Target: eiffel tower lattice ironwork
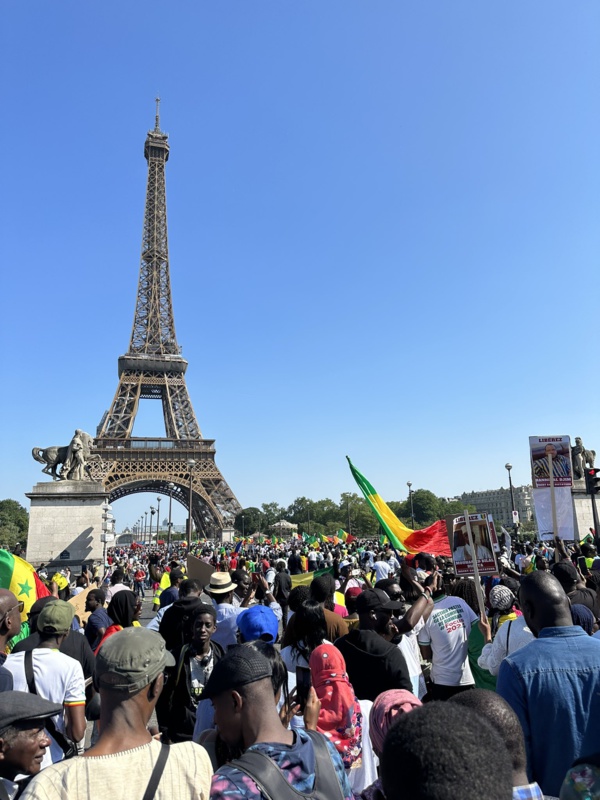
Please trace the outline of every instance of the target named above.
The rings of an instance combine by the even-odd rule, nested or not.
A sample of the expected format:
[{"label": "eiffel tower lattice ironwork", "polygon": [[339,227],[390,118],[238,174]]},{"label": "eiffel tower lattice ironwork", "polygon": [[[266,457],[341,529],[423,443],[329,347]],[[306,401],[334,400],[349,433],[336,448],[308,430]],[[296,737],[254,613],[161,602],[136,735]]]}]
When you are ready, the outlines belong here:
[{"label": "eiffel tower lattice ironwork", "polygon": [[[111,407],[105,414],[98,428],[93,452],[97,458],[90,463],[91,477],[103,481],[112,501],[129,494],[146,491],[170,494],[188,509],[192,497],[192,517],[197,529],[207,536],[214,536],[233,523],[233,516],[242,509],[216,465],[214,440],[203,439],[184,380],[188,363],[182,356],[176,338],[171,296],[168,247],[165,176],[165,165],[169,156],[168,136],[160,130],[159,101],[157,97],[155,128],[147,134],[144,151],[148,166],[148,174],[139,280],[132,333],[128,352],[118,359],[119,384]],[[166,438],[136,438],[131,435],[141,399],[153,399],[162,401]]]}]

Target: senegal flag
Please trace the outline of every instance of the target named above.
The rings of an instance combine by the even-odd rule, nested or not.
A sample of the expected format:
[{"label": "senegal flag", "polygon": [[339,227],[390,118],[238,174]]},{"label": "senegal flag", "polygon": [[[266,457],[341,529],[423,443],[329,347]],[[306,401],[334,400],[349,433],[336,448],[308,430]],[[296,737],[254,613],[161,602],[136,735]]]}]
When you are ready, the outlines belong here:
[{"label": "senegal flag", "polygon": [[351,472],[367,501],[371,507],[380,523],[389,542],[398,551],[406,551],[410,553],[426,552],[438,555],[451,555],[450,548],[446,532],[446,526],[444,521],[439,521],[428,527],[418,531],[410,529],[400,521],[368,481],[354,466],[347,456]]},{"label": "senegal flag", "polygon": [[27,619],[27,614],[35,601],[40,598],[49,595],[50,591],[40,579],[31,564],[5,550],[0,550],[0,587],[12,591],[18,601],[24,601],[24,610],[22,616],[23,621]]}]

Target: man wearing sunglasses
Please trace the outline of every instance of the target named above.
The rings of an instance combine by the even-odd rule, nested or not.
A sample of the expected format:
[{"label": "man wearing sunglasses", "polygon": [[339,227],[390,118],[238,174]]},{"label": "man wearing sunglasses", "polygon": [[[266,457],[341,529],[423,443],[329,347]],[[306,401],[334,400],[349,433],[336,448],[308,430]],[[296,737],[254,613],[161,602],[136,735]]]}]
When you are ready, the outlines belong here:
[{"label": "man wearing sunglasses", "polygon": [[4,589],[0,589],[0,692],[13,690],[13,677],[11,672],[5,668],[4,663],[6,659],[6,655],[5,651],[7,642],[20,631],[21,623],[21,614],[24,608],[24,601],[18,601],[16,597],[11,591]]}]

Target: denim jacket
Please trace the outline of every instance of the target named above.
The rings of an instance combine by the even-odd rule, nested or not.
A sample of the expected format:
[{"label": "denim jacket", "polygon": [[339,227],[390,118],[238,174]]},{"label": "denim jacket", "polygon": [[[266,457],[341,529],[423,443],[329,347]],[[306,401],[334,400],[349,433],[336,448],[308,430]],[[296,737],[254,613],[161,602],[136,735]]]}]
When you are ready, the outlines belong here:
[{"label": "denim jacket", "polygon": [[544,627],[536,639],[506,658],[501,664],[497,684],[497,691],[511,706],[518,716],[524,731],[530,780],[537,781],[545,794],[558,795],[567,771],[576,759],[598,751],[600,740],[600,641],[587,635],[580,626]]}]

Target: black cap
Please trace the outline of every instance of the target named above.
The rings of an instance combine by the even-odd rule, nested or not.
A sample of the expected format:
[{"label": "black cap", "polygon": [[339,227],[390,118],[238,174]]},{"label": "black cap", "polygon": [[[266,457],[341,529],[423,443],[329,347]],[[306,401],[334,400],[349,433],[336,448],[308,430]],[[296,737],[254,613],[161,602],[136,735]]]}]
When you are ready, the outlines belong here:
[{"label": "black cap", "polygon": [[14,691],[6,691],[1,694],[0,711],[0,734],[15,723],[29,721],[41,721],[63,712],[62,704],[52,703],[37,695],[26,692]]},{"label": "black cap", "polygon": [[211,699],[226,691],[239,688],[248,684],[271,677],[272,673],[271,662],[263,655],[252,647],[240,645],[228,650],[224,657],[217,662],[204,688],[202,699]]},{"label": "black cap", "polygon": [[563,584],[569,584],[576,583],[578,579],[578,573],[574,565],[569,560],[563,560],[554,564],[551,569],[552,574]]},{"label": "black cap", "polygon": [[391,601],[386,592],[380,589],[367,589],[360,594],[356,599],[356,609],[358,614],[365,614],[373,610],[388,610],[390,611],[403,609],[406,605],[401,601]]}]

